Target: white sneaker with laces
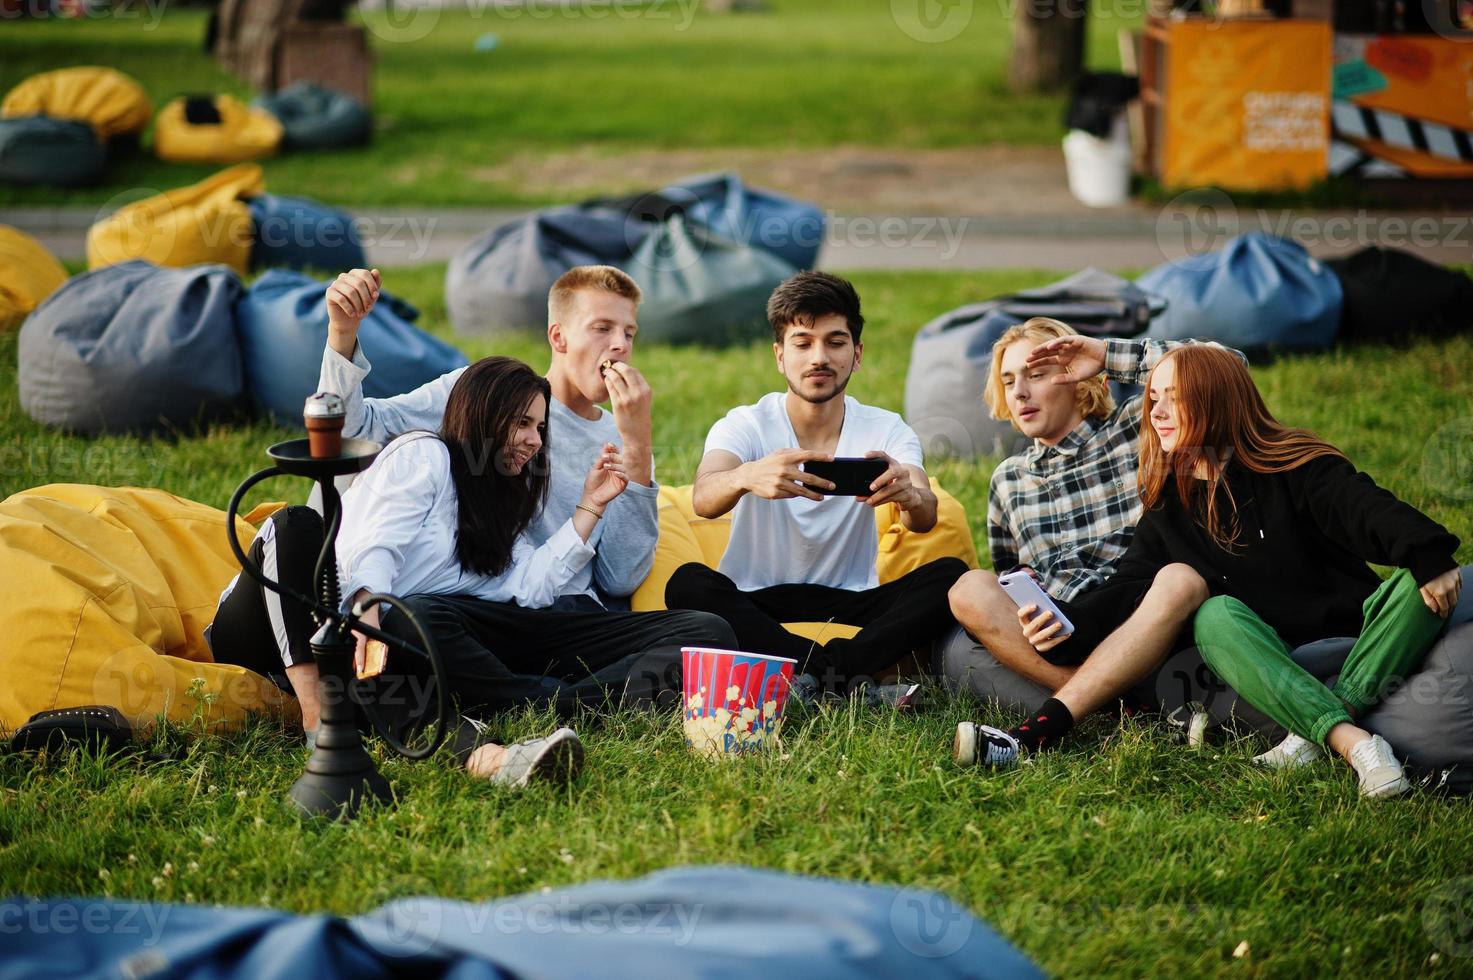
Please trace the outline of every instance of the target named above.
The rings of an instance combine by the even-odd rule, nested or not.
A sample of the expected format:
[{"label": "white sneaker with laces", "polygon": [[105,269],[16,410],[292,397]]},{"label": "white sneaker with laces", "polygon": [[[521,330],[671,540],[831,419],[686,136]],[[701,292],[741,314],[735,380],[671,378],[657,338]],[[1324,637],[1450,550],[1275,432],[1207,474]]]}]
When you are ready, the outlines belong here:
[{"label": "white sneaker with laces", "polygon": [[1007,732],[993,727],[972,722],[962,722],[958,724],[954,740],[953,755],[956,763],[963,766],[980,765],[998,768],[1010,767],[1018,764],[1021,748],[1017,740]]},{"label": "white sneaker with laces", "polygon": [[1254,763],[1276,769],[1288,769],[1301,767],[1315,762],[1324,757],[1326,753],[1320,745],[1291,732],[1286,738],[1268,751],[1253,758]]},{"label": "white sneaker with laces", "polygon": [[535,779],[559,783],[567,783],[578,771],[583,763],[584,749],[579,737],[570,729],[563,726],[548,736],[506,746],[500,767],[487,777],[491,782],[522,789]]},{"label": "white sneaker with laces", "polygon": [[1410,784],[1401,765],[1394,755],[1388,743],[1377,734],[1356,744],[1351,750],[1349,760],[1358,775],[1362,795],[1369,798],[1386,798],[1410,791]]}]

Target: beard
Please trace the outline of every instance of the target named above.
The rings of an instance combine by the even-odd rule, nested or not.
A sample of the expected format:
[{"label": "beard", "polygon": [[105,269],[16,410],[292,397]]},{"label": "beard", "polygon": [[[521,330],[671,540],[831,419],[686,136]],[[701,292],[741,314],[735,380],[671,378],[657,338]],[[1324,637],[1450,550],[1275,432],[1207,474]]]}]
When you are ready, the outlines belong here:
[{"label": "beard", "polygon": [[[821,395],[811,395],[804,392],[789,379],[788,384],[789,390],[798,397],[812,404],[823,404],[844,393],[852,376],[852,371],[844,376],[838,382],[833,389]],[[800,386],[803,379],[800,377]],[[838,377],[837,372],[834,377]]]}]

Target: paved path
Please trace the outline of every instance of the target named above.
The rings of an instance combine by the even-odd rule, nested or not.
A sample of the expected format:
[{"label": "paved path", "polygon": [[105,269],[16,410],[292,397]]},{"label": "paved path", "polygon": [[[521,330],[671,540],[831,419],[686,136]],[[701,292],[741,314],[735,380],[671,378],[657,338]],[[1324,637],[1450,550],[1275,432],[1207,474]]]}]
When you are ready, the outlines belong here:
[{"label": "paved path", "polygon": [[[1401,248],[1442,264],[1473,264],[1473,218],[1466,212],[1437,213],[1218,208],[1210,200],[1188,208],[1135,206],[1107,211],[1002,215],[948,216],[829,213],[819,265],[835,269],[936,269],[1035,268],[1067,272],[1091,265],[1114,269],[1140,269],[1219,247],[1231,235],[1256,229],[1296,239],[1318,257],[1341,255],[1374,243]],[[447,260],[493,226],[527,212],[513,209],[474,209],[374,208],[355,213],[371,262],[384,267]],[[87,207],[0,208],[0,222],[26,229],[62,259],[85,258],[85,232],[99,214]]]}]

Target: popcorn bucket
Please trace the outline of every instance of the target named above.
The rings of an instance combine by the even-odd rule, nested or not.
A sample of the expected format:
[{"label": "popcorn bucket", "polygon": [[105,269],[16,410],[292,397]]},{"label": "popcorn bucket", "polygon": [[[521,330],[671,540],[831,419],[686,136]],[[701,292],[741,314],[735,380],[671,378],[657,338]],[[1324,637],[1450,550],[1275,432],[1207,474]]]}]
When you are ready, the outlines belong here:
[{"label": "popcorn bucket", "polygon": [[775,747],[796,661],[789,658],[711,648],[683,647],[684,728],[687,745],[697,753],[712,758],[748,755]]}]

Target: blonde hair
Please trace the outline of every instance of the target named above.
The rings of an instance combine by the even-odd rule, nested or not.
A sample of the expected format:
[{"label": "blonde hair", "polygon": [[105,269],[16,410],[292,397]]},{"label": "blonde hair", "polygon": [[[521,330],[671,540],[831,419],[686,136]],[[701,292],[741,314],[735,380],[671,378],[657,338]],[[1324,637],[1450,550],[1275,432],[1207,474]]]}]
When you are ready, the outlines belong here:
[{"label": "blonde hair", "polygon": [[[1002,376],[1002,361],[1005,350],[1015,342],[1027,340],[1036,345],[1063,337],[1079,335],[1077,331],[1059,320],[1047,317],[1033,317],[1023,323],[1008,328],[993,346],[989,377],[983,393],[992,418],[1017,424],[1007,403]],[[1076,406],[1085,418],[1104,418],[1114,410],[1115,406],[1106,377],[1102,374],[1075,383]]]},{"label": "blonde hair", "polygon": [[561,275],[551,287],[548,299],[548,309],[549,323],[561,323],[570,313],[579,291],[586,290],[601,290],[632,301],[636,306],[641,302],[642,292],[633,279],[623,271],[608,265],[575,266]]}]

